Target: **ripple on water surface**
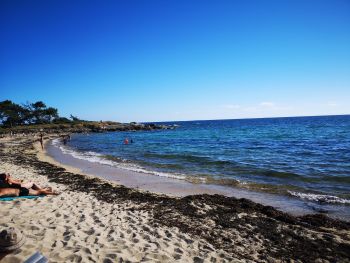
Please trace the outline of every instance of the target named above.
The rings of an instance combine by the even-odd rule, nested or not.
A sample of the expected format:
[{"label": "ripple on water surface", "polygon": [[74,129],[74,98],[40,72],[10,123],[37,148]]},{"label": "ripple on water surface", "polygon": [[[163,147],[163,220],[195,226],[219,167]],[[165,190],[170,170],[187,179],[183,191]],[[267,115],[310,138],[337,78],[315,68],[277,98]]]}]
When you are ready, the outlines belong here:
[{"label": "ripple on water surface", "polygon": [[[176,122],[180,127],[175,130],[128,132],[118,132],[84,135],[79,134],[72,136],[72,140],[65,146],[60,146],[66,152],[80,158],[141,172],[198,182],[221,184],[287,195],[296,198],[322,203],[337,203],[343,205],[348,205],[350,201],[350,116],[338,116],[263,119]],[[134,143],[127,145],[122,145],[125,137],[132,138]]]}]

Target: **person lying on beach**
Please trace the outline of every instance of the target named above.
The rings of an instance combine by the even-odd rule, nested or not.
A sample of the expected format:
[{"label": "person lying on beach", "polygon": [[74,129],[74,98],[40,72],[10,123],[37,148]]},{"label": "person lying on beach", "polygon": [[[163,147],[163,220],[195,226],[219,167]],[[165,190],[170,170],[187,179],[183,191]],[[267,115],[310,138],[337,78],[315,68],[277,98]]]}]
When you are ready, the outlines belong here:
[{"label": "person lying on beach", "polygon": [[3,188],[17,188],[15,189],[25,188],[29,190],[30,189],[38,191],[45,190],[52,191],[52,188],[49,187],[45,188],[40,187],[39,185],[33,182],[24,182],[21,180],[17,180],[12,178],[10,174],[6,173],[1,173],[0,176],[0,189]]},{"label": "person lying on beach", "polygon": [[29,189],[22,187],[18,188],[0,188],[0,197],[11,197],[26,196],[30,196],[49,195],[58,195],[58,193],[54,191],[46,189],[37,190]]}]

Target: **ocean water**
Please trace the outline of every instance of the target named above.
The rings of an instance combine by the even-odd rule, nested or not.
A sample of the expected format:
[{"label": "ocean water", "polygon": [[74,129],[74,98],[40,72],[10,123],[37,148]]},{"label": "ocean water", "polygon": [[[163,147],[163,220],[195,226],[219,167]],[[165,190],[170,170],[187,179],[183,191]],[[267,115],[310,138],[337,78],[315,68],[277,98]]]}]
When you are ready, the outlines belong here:
[{"label": "ocean water", "polygon": [[[171,177],[196,183],[215,184],[244,189],[288,196],[313,202],[338,205],[350,210],[350,115],[336,116],[227,120],[174,122],[164,123],[180,125],[177,129],[173,130],[97,133],[91,134],[75,134],[69,142],[64,146],[58,141],[53,142],[59,145],[65,153],[81,159],[158,176]],[[122,144],[125,138],[133,139],[133,143],[126,145]]]}]

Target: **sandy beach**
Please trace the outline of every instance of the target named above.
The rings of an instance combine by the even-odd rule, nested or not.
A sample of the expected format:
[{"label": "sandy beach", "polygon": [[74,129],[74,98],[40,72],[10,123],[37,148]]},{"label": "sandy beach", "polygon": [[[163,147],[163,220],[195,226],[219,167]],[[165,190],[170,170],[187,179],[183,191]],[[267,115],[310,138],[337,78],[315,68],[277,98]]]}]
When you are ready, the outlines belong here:
[{"label": "sandy beach", "polygon": [[38,250],[52,262],[235,262],[350,262],[350,223],[332,219],[322,215],[314,215],[295,217],[270,207],[261,205],[245,199],[239,199],[217,195],[200,195],[177,198],[129,188],[98,178],[82,174],[79,170],[59,164],[43,153],[38,145],[33,145],[34,137],[23,137],[13,138],[5,137],[0,140],[0,172],[7,172],[19,179],[34,181],[43,186],[50,186],[62,193],[57,196],[48,196],[35,199],[17,199],[13,201],[0,201],[1,212],[0,227],[14,227],[22,231],[26,237],[26,242],[19,251],[4,258],[2,262],[21,262]]}]

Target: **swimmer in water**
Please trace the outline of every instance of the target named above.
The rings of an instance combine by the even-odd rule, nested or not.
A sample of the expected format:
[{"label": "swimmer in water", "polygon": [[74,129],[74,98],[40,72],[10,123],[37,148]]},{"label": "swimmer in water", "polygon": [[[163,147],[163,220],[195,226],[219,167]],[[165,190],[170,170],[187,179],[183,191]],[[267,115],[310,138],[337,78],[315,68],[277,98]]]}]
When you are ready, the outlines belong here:
[{"label": "swimmer in water", "polygon": [[125,138],[124,143],[125,144],[129,144],[129,142],[128,138]]}]

